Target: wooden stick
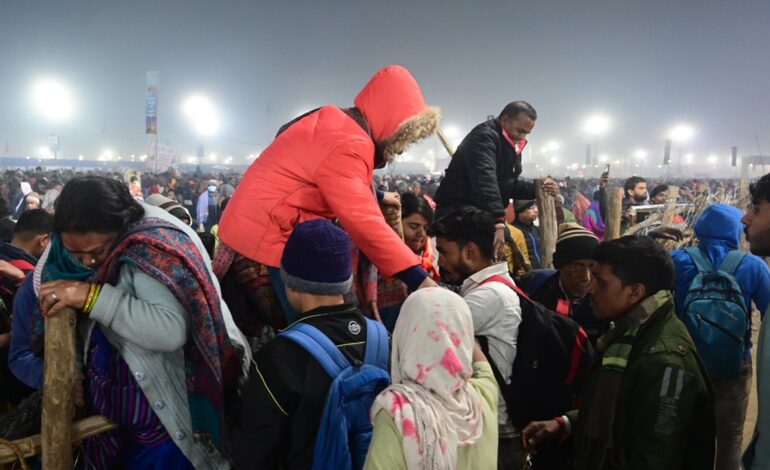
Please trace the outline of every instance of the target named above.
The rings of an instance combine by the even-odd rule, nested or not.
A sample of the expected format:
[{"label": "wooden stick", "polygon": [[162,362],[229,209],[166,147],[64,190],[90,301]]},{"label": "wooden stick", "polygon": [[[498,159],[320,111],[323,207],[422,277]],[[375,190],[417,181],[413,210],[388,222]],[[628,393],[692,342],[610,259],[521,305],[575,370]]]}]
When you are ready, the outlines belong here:
[{"label": "wooden stick", "polygon": [[[116,428],[117,426],[106,418],[102,416],[92,416],[71,424],[71,432],[73,439],[71,445],[90,437]],[[13,441],[21,450],[25,458],[40,454],[42,446],[41,443],[41,435],[37,434],[29,437]],[[0,445],[0,464],[7,464],[16,462],[17,458],[15,453],[8,447]]]},{"label": "wooden stick", "polygon": [[43,462],[43,468],[47,470],[70,470],[73,465],[72,440],[72,424],[74,416],[73,391],[75,377],[76,349],[75,333],[76,329],[75,310],[66,307],[57,315],[45,319],[44,347],[44,371],[41,438]]},{"label": "wooden stick", "polygon": [[620,237],[620,229],[622,213],[623,189],[618,187],[608,188],[608,199],[605,230],[604,241],[608,241],[616,239]]},{"label": "wooden stick", "polygon": [[679,186],[669,185],[667,192],[667,197],[665,209],[664,214],[662,220],[662,226],[671,226],[674,218],[678,211],[676,204],[679,193]]},{"label": "wooden stick", "polygon": [[558,235],[558,230],[554,197],[547,194],[543,188],[544,179],[536,179],[534,182],[536,190],[536,195],[540,224],[539,228],[540,234],[540,248],[541,268],[553,268],[553,254],[555,250],[556,239]]},{"label": "wooden stick", "polygon": [[450,156],[451,158],[454,154],[456,149],[450,144],[448,140],[440,126],[437,126],[436,133],[437,137],[444,147]]}]

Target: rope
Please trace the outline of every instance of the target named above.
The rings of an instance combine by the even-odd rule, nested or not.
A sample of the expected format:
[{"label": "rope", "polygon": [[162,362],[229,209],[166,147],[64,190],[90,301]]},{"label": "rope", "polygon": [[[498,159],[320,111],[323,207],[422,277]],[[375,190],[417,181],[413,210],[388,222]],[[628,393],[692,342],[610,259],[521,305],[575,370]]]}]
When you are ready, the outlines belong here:
[{"label": "rope", "polygon": [[25,459],[24,454],[21,449],[17,444],[12,441],[0,438],[0,445],[4,445],[11,449],[15,454],[21,466],[22,470],[29,470],[28,466]]}]

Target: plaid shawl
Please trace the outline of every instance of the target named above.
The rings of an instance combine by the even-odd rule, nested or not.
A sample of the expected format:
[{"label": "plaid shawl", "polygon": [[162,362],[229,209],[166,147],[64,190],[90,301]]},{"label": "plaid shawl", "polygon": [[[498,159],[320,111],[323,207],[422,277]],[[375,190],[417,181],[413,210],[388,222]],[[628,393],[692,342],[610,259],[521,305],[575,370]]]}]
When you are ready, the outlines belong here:
[{"label": "plaid shawl", "polygon": [[[212,441],[218,448],[221,444],[223,420],[223,370],[225,359],[225,351],[229,344],[220,306],[220,300],[203,258],[193,241],[181,230],[170,223],[157,218],[145,217],[131,225],[112,250],[110,256],[95,273],[88,278],[88,282],[115,285],[123,264],[130,264],[157,280],[172,292],[190,315],[192,323],[191,335],[184,349],[186,385],[193,430],[197,438]],[[50,274],[61,268],[61,263],[53,263],[50,270],[43,266],[42,282],[55,279]],[[64,248],[61,255],[68,258],[68,263],[77,260]],[[42,333],[42,326],[34,325],[33,331]]]}]

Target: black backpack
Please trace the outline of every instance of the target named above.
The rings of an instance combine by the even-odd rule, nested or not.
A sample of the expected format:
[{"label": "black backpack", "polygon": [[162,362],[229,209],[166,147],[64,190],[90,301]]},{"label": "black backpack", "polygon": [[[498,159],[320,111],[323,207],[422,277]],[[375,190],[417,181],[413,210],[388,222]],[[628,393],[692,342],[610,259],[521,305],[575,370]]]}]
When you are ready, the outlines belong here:
[{"label": "black backpack", "polygon": [[[517,340],[517,354],[512,366],[511,382],[507,385],[494,363],[490,362],[507,407],[508,414],[513,425],[520,430],[532,421],[552,419],[576,407],[583,380],[593,355],[593,349],[584,330],[573,319],[557,314],[531,299],[508,279],[502,276],[493,276],[480,283],[497,282],[505,284],[519,295],[522,314]],[[486,337],[477,337],[485,354],[489,358]]]}]

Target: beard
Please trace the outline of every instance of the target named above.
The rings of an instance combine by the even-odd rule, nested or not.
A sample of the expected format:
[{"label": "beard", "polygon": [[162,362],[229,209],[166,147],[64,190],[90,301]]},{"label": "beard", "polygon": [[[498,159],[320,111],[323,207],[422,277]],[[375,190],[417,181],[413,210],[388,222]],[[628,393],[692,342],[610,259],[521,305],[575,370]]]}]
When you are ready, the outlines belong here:
[{"label": "beard", "polygon": [[770,256],[770,229],[767,229],[750,237],[748,228],[743,230],[749,243],[751,253],[761,257],[766,257]]},{"label": "beard", "polygon": [[635,194],[633,198],[635,202],[640,203],[644,202],[647,200],[647,196],[646,194],[642,196],[636,195]]}]

